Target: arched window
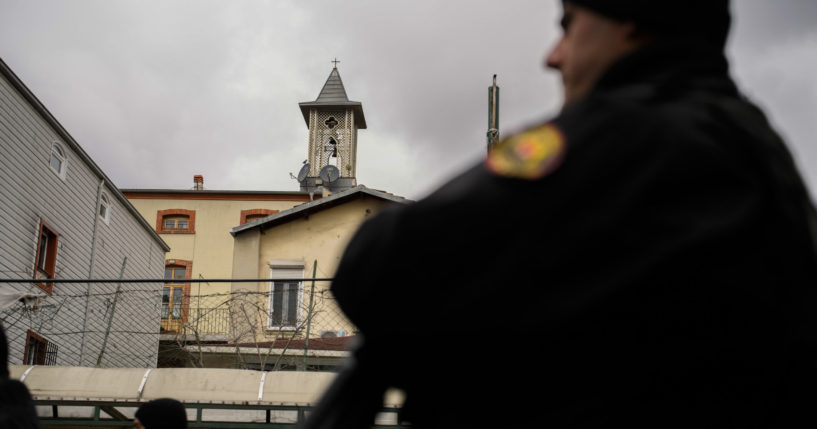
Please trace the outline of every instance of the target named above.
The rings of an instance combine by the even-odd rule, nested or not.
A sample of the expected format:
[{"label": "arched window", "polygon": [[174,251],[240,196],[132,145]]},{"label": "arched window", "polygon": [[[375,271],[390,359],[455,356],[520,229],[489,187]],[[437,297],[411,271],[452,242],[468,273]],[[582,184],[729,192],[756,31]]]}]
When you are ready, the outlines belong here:
[{"label": "arched window", "polygon": [[191,261],[175,260],[168,260],[165,269],[165,283],[163,289],[162,297],[161,328],[161,332],[181,332],[184,322],[188,319],[189,307],[190,283],[185,281],[190,278],[192,265]]},{"label": "arched window", "polygon": [[108,223],[110,219],[110,212],[111,206],[110,201],[107,195],[103,192],[100,196],[99,216],[104,222]]},{"label": "arched window", "polygon": [[176,215],[174,216],[165,216],[163,219],[163,229],[168,230],[187,230],[189,227],[189,216],[183,215]]},{"label": "arched window", "polygon": [[159,210],[157,213],[157,222],[156,229],[158,233],[167,234],[195,234],[195,211],[182,209],[169,209],[167,210]]},{"label": "arched window", "polygon": [[242,225],[265,217],[279,212],[278,210],[262,209],[251,209],[249,210],[242,210],[240,215],[240,225]]},{"label": "arched window", "polygon": [[50,158],[50,166],[53,171],[60,177],[64,179],[67,168],[67,159],[65,153],[62,148],[58,143],[52,143]]},{"label": "arched window", "polygon": [[324,146],[324,165],[333,165],[337,166],[338,154],[338,144],[334,137],[330,137]]}]

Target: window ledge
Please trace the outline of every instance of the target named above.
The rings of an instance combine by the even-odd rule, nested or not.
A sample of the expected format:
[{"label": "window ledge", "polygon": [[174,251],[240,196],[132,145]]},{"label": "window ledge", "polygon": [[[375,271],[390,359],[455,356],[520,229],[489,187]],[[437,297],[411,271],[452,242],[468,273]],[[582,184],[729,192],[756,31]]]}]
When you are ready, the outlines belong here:
[{"label": "window ledge", "polygon": [[174,230],[160,229],[156,231],[158,232],[156,233],[163,234],[195,234],[195,231],[189,229],[185,230]]},{"label": "window ledge", "polygon": [[280,333],[294,334],[297,330],[298,332],[298,328],[294,327],[269,327],[269,326],[265,328],[267,335],[282,332]]}]

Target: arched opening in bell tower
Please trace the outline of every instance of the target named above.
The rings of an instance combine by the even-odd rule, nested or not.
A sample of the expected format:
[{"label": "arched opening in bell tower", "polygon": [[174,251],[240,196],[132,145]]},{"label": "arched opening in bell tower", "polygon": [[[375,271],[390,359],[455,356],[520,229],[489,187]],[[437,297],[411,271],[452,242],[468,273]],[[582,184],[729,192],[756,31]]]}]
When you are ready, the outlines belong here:
[{"label": "arched opening in bell tower", "polygon": [[331,165],[338,166],[338,144],[334,137],[330,137],[324,146],[324,151],[325,161],[324,165]]}]

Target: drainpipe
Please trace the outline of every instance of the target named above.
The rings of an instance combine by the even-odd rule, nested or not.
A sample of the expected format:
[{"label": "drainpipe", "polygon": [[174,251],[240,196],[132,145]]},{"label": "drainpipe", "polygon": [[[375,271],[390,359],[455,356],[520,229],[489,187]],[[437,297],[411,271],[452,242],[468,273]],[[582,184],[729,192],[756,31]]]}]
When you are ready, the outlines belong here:
[{"label": "drainpipe", "polygon": [[[97,231],[99,219],[98,212],[100,206],[102,191],[105,183],[104,179],[100,179],[97,191],[97,196],[93,214],[94,220],[91,241],[90,259],[87,278],[89,280],[93,279],[93,271],[94,269]],[[83,317],[83,325],[81,341],[79,361],[78,366],[82,366],[82,363],[84,355],[89,305],[91,289],[91,283],[87,284],[85,309]]]}]

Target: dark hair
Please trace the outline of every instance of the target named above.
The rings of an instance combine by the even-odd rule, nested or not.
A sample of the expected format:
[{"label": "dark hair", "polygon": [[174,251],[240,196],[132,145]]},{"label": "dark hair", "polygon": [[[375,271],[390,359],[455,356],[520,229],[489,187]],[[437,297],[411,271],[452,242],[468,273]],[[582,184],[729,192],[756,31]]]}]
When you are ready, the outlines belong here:
[{"label": "dark hair", "polygon": [[0,428],[7,429],[40,429],[41,427],[33,401],[28,390],[24,384],[17,380],[8,379],[0,380]]},{"label": "dark hair", "polygon": [[186,429],[187,425],[187,418],[186,411],[182,403],[174,399],[168,398],[161,398],[142,404],[136,412],[135,416],[146,429]]}]

